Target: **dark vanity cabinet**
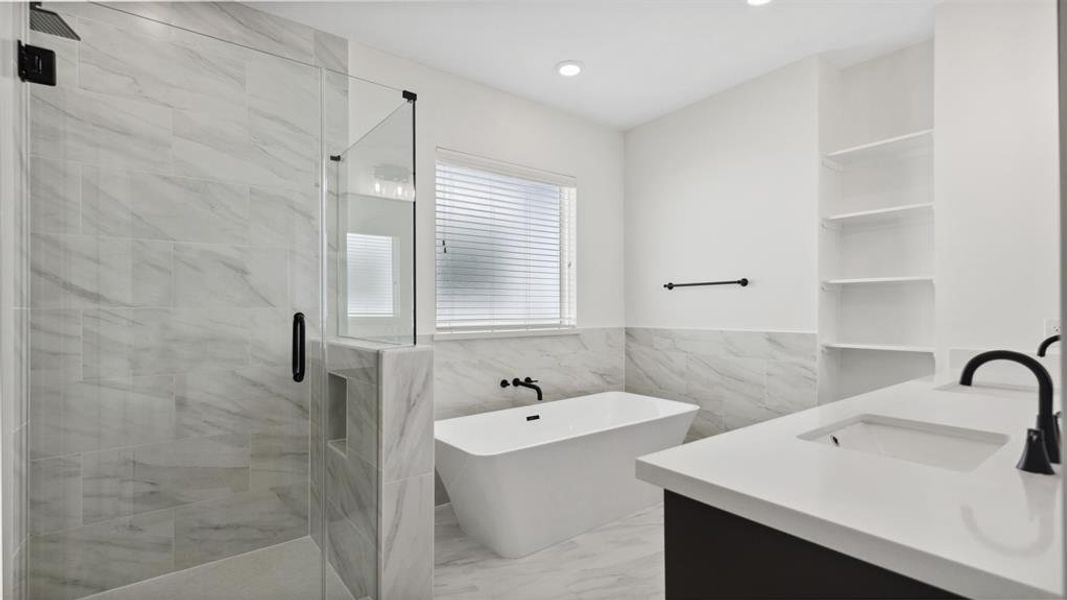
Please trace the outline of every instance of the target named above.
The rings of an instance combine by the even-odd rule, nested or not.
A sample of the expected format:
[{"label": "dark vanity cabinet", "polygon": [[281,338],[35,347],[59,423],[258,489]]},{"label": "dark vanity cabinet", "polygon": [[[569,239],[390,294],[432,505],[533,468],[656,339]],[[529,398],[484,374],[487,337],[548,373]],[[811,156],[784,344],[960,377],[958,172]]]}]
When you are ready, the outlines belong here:
[{"label": "dark vanity cabinet", "polygon": [[898,599],[957,598],[957,595],[669,491],[665,491],[666,600],[703,600],[757,598],[804,599],[848,599],[871,598]]}]

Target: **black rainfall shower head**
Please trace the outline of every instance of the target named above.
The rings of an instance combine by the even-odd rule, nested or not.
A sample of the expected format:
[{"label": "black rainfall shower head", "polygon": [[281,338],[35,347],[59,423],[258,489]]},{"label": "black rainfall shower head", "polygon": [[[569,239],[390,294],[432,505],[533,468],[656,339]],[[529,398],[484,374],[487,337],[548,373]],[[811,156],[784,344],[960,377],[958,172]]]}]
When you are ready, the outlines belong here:
[{"label": "black rainfall shower head", "polygon": [[32,30],[77,41],[82,40],[58,13],[40,8],[40,2],[31,2],[30,19],[30,26]]}]

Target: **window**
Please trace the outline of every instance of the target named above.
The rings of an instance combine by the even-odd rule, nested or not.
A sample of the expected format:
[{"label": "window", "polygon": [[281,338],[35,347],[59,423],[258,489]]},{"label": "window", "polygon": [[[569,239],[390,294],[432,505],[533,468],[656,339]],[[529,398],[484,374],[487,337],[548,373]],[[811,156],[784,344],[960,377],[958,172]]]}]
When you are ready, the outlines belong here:
[{"label": "window", "polygon": [[436,233],[437,329],[443,331],[484,330],[510,330],[573,327],[575,323],[575,208],[576,190],[573,179],[442,151],[436,169]]},{"label": "window", "polygon": [[394,300],[394,262],[393,257],[394,237],[388,236],[348,233],[346,237],[347,273],[347,310],[349,318],[378,317],[391,317],[395,315]]}]

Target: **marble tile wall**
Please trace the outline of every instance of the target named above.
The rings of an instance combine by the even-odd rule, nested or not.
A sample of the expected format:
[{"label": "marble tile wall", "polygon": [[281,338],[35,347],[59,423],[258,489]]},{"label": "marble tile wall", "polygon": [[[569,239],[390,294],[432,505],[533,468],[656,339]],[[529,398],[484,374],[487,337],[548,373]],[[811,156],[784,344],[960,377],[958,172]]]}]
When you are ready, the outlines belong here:
[{"label": "marble tile wall", "polygon": [[[290,314],[303,310],[317,327],[318,295],[318,247],[318,171],[321,113],[319,65],[345,70],[346,41],[233,3],[122,4],[121,9],[233,41],[244,48],[92,4],[53,4],[82,36],[81,43],[33,33],[30,41],[57,50],[59,86],[32,86],[30,117],[30,225],[27,323],[30,397],[28,437],[29,593],[34,599],[75,598],[309,534],[310,413],[313,377],[298,385],[289,376]],[[282,59],[249,48],[282,54]]]},{"label": "marble tile wall", "polygon": [[[572,334],[512,337],[497,337],[451,340],[439,338],[434,341],[434,418],[439,420],[506,408],[537,403],[535,393],[529,389],[500,388],[500,380],[528,376],[538,379],[546,400],[624,389],[624,328],[582,328]],[[435,504],[440,505],[448,502],[447,492],[439,478],[435,478]]]},{"label": "marble tile wall", "polygon": [[439,338],[433,342],[435,351],[434,410],[436,419],[445,419],[510,407],[536,403],[536,396],[531,390],[499,387],[500,380],[529,376],[539,380],[546,400],[563,398],[612,390],[622,390],[624,386],[624,330],[620,328],[584,328],[573,334],[529,337],[501,337],[447,340]]},{"label": "marble tile wall", "polygon": [[700,409],[687,437],[690,441],[816,406],[817,400],[817,343],[815,333],[759,331],[627,328],[625,336],[625,389],[630,392],[647,394],[697,404]]}]

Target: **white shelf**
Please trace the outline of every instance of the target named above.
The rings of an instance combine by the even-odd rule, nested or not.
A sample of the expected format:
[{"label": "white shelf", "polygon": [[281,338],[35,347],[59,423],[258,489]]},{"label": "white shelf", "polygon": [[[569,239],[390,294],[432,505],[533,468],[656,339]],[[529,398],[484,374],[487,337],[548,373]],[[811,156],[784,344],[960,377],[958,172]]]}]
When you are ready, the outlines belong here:
[{"label": "white shelf", "polygon": [[859,344],[857,343],[823,343],[824,348],[840,350],[862,350],[892,352],[910,353],[935,354],[935,348],[928,346],[902,345]]},{"label": "white shelf", "polygon": [[901,219],[921,217],[927,214],[932,214],[934,203],[920,203],[854,212],[837,214],[826,217],[824,221],[830,224],[869,224]]},{"label": "white shelf", "polygon": [[834,151],[826,154],[825,158],[838,165],[843,166],[853,162],[884,158],[901,155],[910,151],[930,147],[933,141],[933,129],[925,129],[906,134]]},{"label": "white shelf", "polygon": [[823,281],[823,285],[833,285],[837,286],[842,285],[881,284],[910,283],[934,283],[934,276],[904,276],[902,277],[883,277],[861,278],[848,278],[832,279]]}]

